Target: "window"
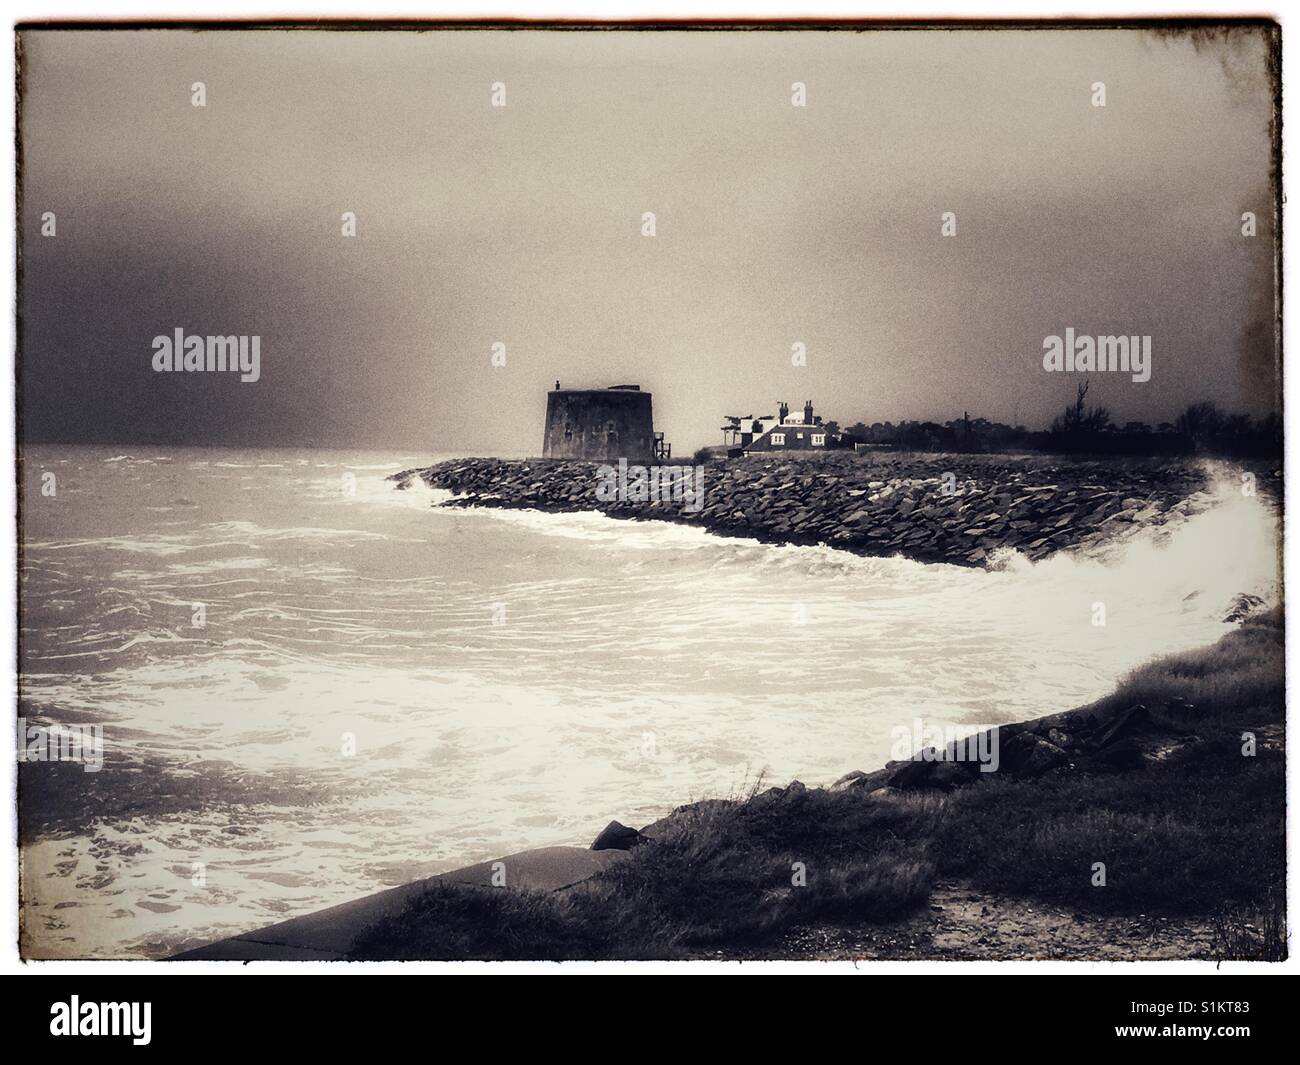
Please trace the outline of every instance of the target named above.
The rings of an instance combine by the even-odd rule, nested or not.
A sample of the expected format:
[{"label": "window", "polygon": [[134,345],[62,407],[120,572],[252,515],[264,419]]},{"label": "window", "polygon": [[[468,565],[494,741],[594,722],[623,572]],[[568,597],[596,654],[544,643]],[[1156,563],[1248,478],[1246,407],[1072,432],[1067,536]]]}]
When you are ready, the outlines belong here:
[{"label": "window", "polygon": [[812,446],[824,446],[825,442],[825,434],[813,434],[811,440]]},{"label": "window", "polygon": [[785,435],[780,433],[776,433],[771,436],[771,441],[772,445],[777,446],[785,445]]}]

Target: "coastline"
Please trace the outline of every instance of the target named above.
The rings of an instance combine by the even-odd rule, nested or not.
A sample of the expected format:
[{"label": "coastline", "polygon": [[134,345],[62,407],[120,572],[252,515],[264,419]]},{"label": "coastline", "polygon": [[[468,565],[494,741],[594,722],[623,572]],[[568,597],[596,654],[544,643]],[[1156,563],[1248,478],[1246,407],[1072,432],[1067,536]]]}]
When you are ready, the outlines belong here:
[{"label": "coastline", "polygon": [[[1242,594],[1222,620],[1237,625],[1214,645],[1150,661],[1095,703],[979,732],[873,770],[851,769],[832,783],[813,788],[798,782],[680,806],[639,830],[612,821],[589,846],[549,847],[483,862],[184,952],[177,960],[305,958],[365,959],[764,958],[1112,958],[1273,957],[1280,951],[1275,882],[1282,864],[1283,764],[1282,611]],[[514,507],[686,522],[713,532],[968,565],[996,565],[999,550],[1013,547],[1035,560],[1057,551],[1108,547],[1150,527],[1173,527],[1214,504],[1216,471],[1196,461],[1072,462],[1034,456],[837,456],[828,463],[762,458],[709,466],[713,494],[700,509],[595,500],[596,463],[460,458],[390,476],[400,490],[420,481],[458,495],[437,505]],[[921,526],[924,539],[872,536],[901,518]],[[1282,472],[1272,464],[1255,474],[1270,503],[1280,494]],[[1207,838],[1232,859],[1227,871],[1206,871]],[[1110,892],[1090,884],[1095,863],[1111,866]],[[1046,541],[1025,525],[1027,512],[1053,531]],[[940,496],[943,473],[955,473],[959,492]],[[976,536],[962,523],[995,508]],[[996,771],[980,772],[990,748],[998,755]],[[803,867],[804,883],[790,885],[790,867]],[[1254,747],[1248,759],[1240,751],[1247,733]],[[820,507],[828,519],[799,520]]]},{"label": "coastline", "polygon": [[[914,757],[868,772],[853,770],[825,788],[790,784],[682,806],[638,831],[613,822],[587,847],[541,848],[470,866],[176,954],[171,960],[581,959],[941,959],[1072,958],[1082,960],[1284,958],[1284,708],[1282,611],[1243,601],[1235,628],[1210,647],[1158,659],[1134,671],[1110,695],[1092,704],[968,736],[936,758]],[[998,772],[982,774],[975,754],[991,733],[1001,754]],[[803,866],[804,883],[791,885],[789,869]],[[1110,880],[1097,885],[1097,862],[1109,867]]]},{"label": "coastline", "polygon": [[[752,538],[762,542],[826,546],[864,556],[900,556],[919,562],[995,568],[1010,549],[1034,562],[1058,552],[1110,547],[1149,527],[1173,526],[1211,506],[1216,486],[1212,469],[1196,459],[1071,460],[1053,456],[829,453],[809,458],[754,456],[704,464],[702,498],[694,503],[669,499],[603,501],[596,496],[602,464],[566,460],[466,458],[399,472],[387,478],[403,490],[417,481],[454,494],[441,506],[534,509],[548,512],[599,511],[612,518],[670,521],[693,525],[718,535]],[[1255,492],[1279,500],[1283,478],[1279,463],[1233,464],[1232,470],[1253,475]]]}]

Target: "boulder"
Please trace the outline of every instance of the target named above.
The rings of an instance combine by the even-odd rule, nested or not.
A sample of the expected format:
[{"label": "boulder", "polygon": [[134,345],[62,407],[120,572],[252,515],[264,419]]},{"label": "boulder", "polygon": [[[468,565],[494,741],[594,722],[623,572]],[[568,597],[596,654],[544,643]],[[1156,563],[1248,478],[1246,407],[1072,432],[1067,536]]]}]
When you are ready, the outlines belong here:
[{"label": "boulder", "polygon": [[1049,728],[1046,738],[1052,743],[1066,751],[1077,744],[1074,737],[1058,728]]},{"label": "boulder", "polygon": [[1012,737],[1002,745],[1000,754],[1002,766],[1014,775],[1027,778],[1035,778],[1068,762],[1068,756],[1064,750],[1049,740],[1030,732],[1022,732]]},{"label": "boulder", "polygon": [[1241,593],[1232,600],[1228,611],[1222,619],[1223,623],[1238,623],[1249,617],[1265,604],[1263,599],[1258,596],[1245,593]]},{"label": "boulder", "polygon": [[1144,704],[1135,704],[1122,712],[1098,733],[1094,741],[1096,747],[1105,748],[1123,736],[1129,735],[1149,721],[1149,714]]},{"label": "boulder", "polygon": [[806,786],[798,780],[794,780],[786,787],[773,787],[753,796],[750,802],[756,805],[775,801],[790,800],[801,796],[807,792]]},{"label": "boulder", "polygon": [[933,757],[929,760],[919,758],[902,762],[890,763],[892,774],[887,780],[891,790],[905,791],[927,788],[949,791],[972,783],[972,764],[943,758],[931,748]]},{"label": "boulder", "polygon": [[929,778],[938,762],[917,759],[902,762],[893,772],[888,782],[890,787],[900,790],[910,790],[930,786]]},{"label": "boulder", "polygon": [[830,786],[829,790],[835,792],[864,789],[869,790],[883,786],[892,775],[892,771],[887,768],[868,773],[856,770],[846,774],[837,780]]},{"label": "boulder", "polygon": [[760,806],[780,799],[784,793],[784,789],[775,786],[752,795],[748,801],[751,806]]},{"label": "boulder", "polygon": [[935,763],[927,780],[927,785],[941,790],[948,791],[967,786],[974,782],[974,776],[967,767],[971,764],[945,760]]},{"label": "boulder", "polygon": [[590,848],[594,851],[605,850],[627,850],[646,842],[646,838],[637,830],[623,825],[614,819],[600,832]]}]

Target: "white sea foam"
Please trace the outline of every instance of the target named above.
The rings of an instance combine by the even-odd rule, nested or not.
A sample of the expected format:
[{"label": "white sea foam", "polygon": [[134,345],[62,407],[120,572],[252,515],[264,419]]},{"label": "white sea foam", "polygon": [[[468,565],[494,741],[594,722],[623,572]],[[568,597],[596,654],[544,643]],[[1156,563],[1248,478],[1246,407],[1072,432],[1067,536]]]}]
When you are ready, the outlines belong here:
[{"label": "white sea foam", "polygon": [[[1228,628],[1221,619],[1231,597],[1246,591],[1277,601],[1276,517],[1225,480],[1205,511],[1092,555],[1058,555],[1035,563],[1012,553],[997,572],[718,537],[691,526],[571,514],[432,506],[439,494],[358,475],[355,497],[339,492],[339,468],[395,464],[343,455],[322,471],[292,455],[239,454],[232,462],[267,467],[239,479],[214,466],[187,465],[183,487],[119,462],[101,508],[32,512],[24,568],[24,713],[35,721],[70,713],[103,723],[111,757],[95,783],[108,813],[82,835],[24,843],[25,889],[67,927],[38,935],[48,951],[98,955],[159,951],[188,937],[228,935],[436,871],[534,846],[588,841],[611,817],[640,825],[682,801],[727,792],[766,767],[772,780],[826,783],[850,768],[872,769],[890,757],[892,727],[918,718],[966,727],[1027,717],[1085,703],[1150,656],[1207,644]],[[161,793],[197,796],[181,815],[130,790],[141,779],[162,780]],[[142,505],[183,492],[199,504],[192,516],[143,517]],[[188,883],[194,854],[209,862],[207,887]],[[1095,601],[1107,603],[1107,626],[1090,624]],[[206,626],[192,626],[193,602],[205,603]]]}]

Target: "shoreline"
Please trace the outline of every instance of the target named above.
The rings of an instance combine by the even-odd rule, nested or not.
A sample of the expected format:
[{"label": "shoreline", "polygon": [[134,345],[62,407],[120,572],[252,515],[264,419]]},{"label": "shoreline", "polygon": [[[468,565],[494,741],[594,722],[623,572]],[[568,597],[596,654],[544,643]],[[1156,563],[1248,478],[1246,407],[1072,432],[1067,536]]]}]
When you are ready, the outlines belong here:
[{"label": "shoreline", "polygon": [[[1067,871],[1003,868],[995,855],[1006,850],[1035,853],[1034,829],[1063,795],[1061,823],[1113,792],[1140,796],[1113,803],[1115,813],[1136,807],[1127,835],[1164,831],[1185,818],[1193,828],[1170,843],[1175,862],[1225,861],[1204,842],[1222,828],[1198,801],[1207,776],[1247,791],[1233,806],[1268,824],[1284,793],[1247,787],[1251,769],[1276,775],[1283,759],[1282,610],[1241,594],[1223,620],[1238,625],[1215,644],[1154,660],[1132,672],[1111,694],[1087,705],[988,729],[871,771],[853,769],[821,788],[799,782],[680,806],[638,830],[612,820],[588,847],[542,847],[459,869],[176,954],[174,959],[374,958],[776,958],[1221,957],[1234,950],[1275,951],[1267,933],[1256,946],[1251,938],[1270,902],[1230,876],[1217,898],[1166,899],[1162,883],[1178,881],[1177,871],[1145,872],[1129,900],[1085,891],[1087,863]],[[1036,508],[1055,520],[1052,544],[1030,557],[1121,541],[1146,527],[1173,526],[1213,504],[1209,469],[1197,463],[1159,461],[1169,474],[1143,499],[1128,495],[1128,477],[1153,477],[1145,463],[1124,468],[991,456],[890,456],[886,462],[853,460],[807,466],[787,460],[741,460],[722,494],[727,506],[743,494],[770,540],[801,543],[774,523],[792,476],[811,479],[798,499],[804,506],[839,485],[858,510],[864,497],[891,515],[911,500],[907,516],[941,529],[949,517],[926,515],[911,487],[933,492],[935,470],[961,471],[966,489],[947,504],[959,517],[996,487],[1054,475],[1058,502]],[[442,506],[489,505],[557,511],[584,510],[709,526],[709,504],[695,515],[660,506],[596,505],[596,463],[458,458],[390,476],[400,490],[415,482],[462,493]],[[695,919],[673,911],[676,881],[689,882],[715,874],[742,905],[714,919],[734,932],[716,943],[697,928],[667,936],[660,928]],[[814,893],[791,891],[771,869],[786,867],[792,839],[822,847]],[[1025,542],[1012,517],[992,526],[993,542],[972,565],[987,565],[993,552]],[[1100,520],[1073,524],[1056,516],[1061,506],[1076,507],[1080,493],[1093,493]],[[1253,866],[1273,837],[1249,838],[1233,866]],[[1260,761],[1243,762],[1235,748],[1245,727],[1258,739]],[[870,861],[831,840],[827,828],[850,839],[871,840]],[[954,819],[984,842],[974,848],[952,837]],[[1259,475],[1270,501],[1281,488],[1279,471]],[[1153,795],[1168,807],[1158,825],[1145,823]],[[625,908],[630,898],[668,911],[650,915]],[[990,748],[998,753],[998,770],[980,773]],[[866,536],[856,554],[875,554],[876,541]],[[1127,854],[1119,865],[1161,858]],[[1030,833],[1014,847],[1004,832]]]},{"label": "shoreline", "polygon": [[[596,494],[602,463],[577,461],[477,458],[455,459],[390,475],[398,490],[408,489],[417,478],[429,487],[455,493],[437,506],[531,509],[547,512],[599,511],[612,518],[670,521],[699,527],[715,535],[748,538],[767,543],[821,545],[863,556],[899,556],[919,562],[998,568],[1006,551],[1016,551],[1033,562],[1057,553],[1114,546],[1146,528],[1172,526],[1208,508],[1215,501],[1212,469],[1197,459],[1073,460],[1027,455],[827,454],[810,459],[753,456],[704,464],[702,498],[695,502],[602,500]],[[1254,475],[1257,493],[1269,499],[1281,498],[1281,465],[1233,463],[1231,468]]]},{"label": "shoreline", "polygon": [[[589,847],[546,847],[486,861],[177,953],[166,960],[265,960],[667,958],[822,960],[853,958],[970,960],[1020,957],[1096,959],[1264,957],[1286,956],[1275,886],[1284,861],[1283,609],[1243,601],[1237,627],[1211,646],[1154,660],[1130,674],[1112,693],[1094,703],[969,735],[931,761],[918,755],[868,772],[853,769],[825,788],[799,783],[686,804],[638,830],[611,821]],[[1036,867],[1042,825],[1126,808],[1109,794],[1140,795],[1145,806],[1128,816],[1150,833],[1169,832],[1171,855],[1147,838],[1114,862],[1116,878],[1133,876],[1126,863],[1146,859],[1156,863],[1115,899],[1090,887],[1090,863],[1068,860],[1063,883]],[[738,937],[710,944],[711,926],[695,941],[661,933],[663,916],[639,911],[672,902],[710,863],[719,864],[730,890],[741,890]],[[830,860],[807,864],[831,885],[805,914],[799,892],[785,886],[786,843],[856,832],[878,838],[882,829],[891,840],[858,869],[831,845]],[[1109,843],[1086,838],[1082,856],[1107,857],[1136,830],[1124,823]],[[1259,834],[1239,843],[1235,856],[1206,851],[1206,837],[1222,842],[1240,837],[1244,820]],[[978,757],[993,735],[1000,770],[982,775]],[[766,840],[757,867],[732,838]],[[1198,863],[1218,868],[1224,883],[1201,884]],[[1245,734],[1253,736],[1250,758],[1237,749]],[[743,898],[752,876],[761,890],[757,898]],[[1190,899],[1176,894],[1190,883],[1201,892]],[[1010,869],[999,852],[1019,855]]]}]

